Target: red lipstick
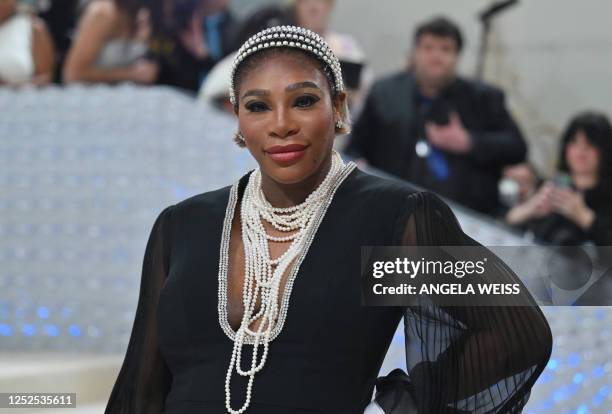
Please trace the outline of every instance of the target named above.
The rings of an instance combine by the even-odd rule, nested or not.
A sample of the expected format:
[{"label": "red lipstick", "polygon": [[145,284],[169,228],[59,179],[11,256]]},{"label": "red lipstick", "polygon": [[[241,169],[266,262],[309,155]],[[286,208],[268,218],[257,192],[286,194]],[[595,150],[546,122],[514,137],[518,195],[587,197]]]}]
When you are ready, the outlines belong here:
[{"label": "red lipstick", "polygon": [[291,162],[295,161],[303,156],[307,147],[306,145],[298,144],[288,144],[290,145],[278,146],[280,145],[269,147],[264,151],[275,161],[284,163]]}]

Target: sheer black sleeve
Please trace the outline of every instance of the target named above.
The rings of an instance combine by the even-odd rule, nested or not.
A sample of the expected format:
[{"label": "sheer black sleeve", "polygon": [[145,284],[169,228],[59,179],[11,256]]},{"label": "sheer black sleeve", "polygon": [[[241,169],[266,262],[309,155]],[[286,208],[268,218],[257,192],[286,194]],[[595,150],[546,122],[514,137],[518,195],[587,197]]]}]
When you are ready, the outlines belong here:
[{"label": "sheer black sleeve", "polygon": [[[495,263],[489,263],[484,275],[491,283],[518,283],[522,286],[520,298],[512,299],[504,296],[504,304],[497,306],[470,306],[469,299],[461,306],[439,306],[433,298],[423,295],[419,297],[417,305],[405,309],[404,317],[406,360],[414,397],[419,413],[519,413],[528,400],[531,389],[549,359],[552,347],[552,335],[544,315],[513,271],[493,254]],[[400,240],[403,245],[439,246],[482,246],[463,232],[454,214],[446,204],[433,193],[425,191],[411,194],[407,198],[408,205],[398,224],[403,233]],[[530,305],[513,306],[512,300]]]},{"label": "sheer black sleeve", "polygon": [[124,360],[106,407],[105,414],[158,414],[162,412],[165,399],[170,387],[171,375],[159,350],[157,333],[156,312],[160,290],[168,273],[170,221],[172,206],[168,206],[160,213],[154,223],[146,246],[143,263],[139,297],[132,331]]}]

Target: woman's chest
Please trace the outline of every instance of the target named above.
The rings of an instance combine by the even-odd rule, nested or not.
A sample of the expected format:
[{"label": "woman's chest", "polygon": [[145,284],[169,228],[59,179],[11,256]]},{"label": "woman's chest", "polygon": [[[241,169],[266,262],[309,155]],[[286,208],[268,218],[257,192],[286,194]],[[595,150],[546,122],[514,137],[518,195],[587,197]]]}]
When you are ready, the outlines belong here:
[{"label": "woman's chest", "polygon": [[[191,249],[174,255],[166,282],[160,294],[159,309],[160,321],[167,321],[161,333],[176,339],[199,338],[203,340],[219,340],[226,336],[222,328],[225,316],[235,329],[235,322],[242,317],[245,270],[244,251],[227,259],[227,265],[223,264],[218,246],[204,248],[207,244],[204,239],[200,249]],[[341,249],[334,249],[333,242],[315,238],[308,250],[296,255],[283,277],[278,296],[279,307],[285,306],[287,310],[283,331],[286,335],[314,335],[316,331],[330,322],[330,317],[341,317],[341,313],[354,314],[360,307],[359,250],[345,244]]]},{"label": "woman's chest", "polygon": [[[297,255],[286,273],[279,299],[281,305],[286,304],[287,314],[281,334],[287,337],[297,337],[326,335],[332,330],[360,330],[360,318],[368,310],[361,305],[360,262],[361,246],[374,242],[380,244],[383,238],[364,230],[362,225],[346,225],[340,220],[330,220],[322,222],[310,243],[304,251]],[[231,287],[232,276],[245,273],[244,250],[239,248],[240,254],[229,257],[229,244],[224,251],[220,228],[216,235],[208,229],[198,232],[196,228],[186,237],[190,242],[181,244],[181,248],[173,251],[167,280],[161,292],[159,310],[161,334],[176,341],[198,338],[202,340],[222,340],[226,336],[221,327],[225,322],[223,309],[239,308],[233,318],[241,316],[241,279]]]},{"label": "woman's chest", "polygon": [[[330,343],[338,350],[349,351],[390,317],[394,318],[396,312],[382,312],[361,305],[361,246],[388,244],[392,228],[388,224],[394,218],[384,217],[375,222],[369,217],[336,212],[331,209],[321,222],[313,237],[292,263],[279,298],[281,308],[287,309],[276,341],[278,349],[286,344],[292,351],[298,349],[308,352],[322,352]],[[196,350],[205,357],[206,350],[221,346],[231,351],[228,310],[231,306],[230,300],[241,300],[241,292],[230,297],[227,269],[229,264],[229,242],[223,235],[223,227],[220,219],[218,227],[209,221],[201,226],[193,224],[180,235],[181,242],[173,247],[167,279],[161,292],[158,310],[158,325],[161,347],[165,354],[182,355],[184,350]],[[244,256],[234,256],[234,267],[245,266]]]}]

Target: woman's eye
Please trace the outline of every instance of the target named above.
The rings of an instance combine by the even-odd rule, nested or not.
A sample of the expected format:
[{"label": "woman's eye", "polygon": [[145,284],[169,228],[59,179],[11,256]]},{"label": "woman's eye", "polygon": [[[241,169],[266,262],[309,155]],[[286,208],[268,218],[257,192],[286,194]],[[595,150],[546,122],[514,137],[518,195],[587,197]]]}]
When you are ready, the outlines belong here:
[{"label": "woman's eye", "polygon": [[255,101],[256,102],[250,102],[245,105],[246,108],[251,112],[261,112],[266,111],[267,107],[263,102],[259,102]]},{"label": "woman's eye", "polygon": [[309,107],[315,104],[319,99],[320,98],[310,95],[305,95],[296,99],[295,104],[295,106],[305,108],[305,107]]}]

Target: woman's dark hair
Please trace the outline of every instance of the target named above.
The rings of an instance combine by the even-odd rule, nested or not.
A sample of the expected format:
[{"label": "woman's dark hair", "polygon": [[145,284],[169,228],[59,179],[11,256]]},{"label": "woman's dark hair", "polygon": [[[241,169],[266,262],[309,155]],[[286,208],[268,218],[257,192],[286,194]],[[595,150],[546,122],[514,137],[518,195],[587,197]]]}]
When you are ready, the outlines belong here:
[{"label": "woman's dark hair", "polygon": [[418,43],[420,39],[423,35],[428,34],[440,37],[450,38],[454,40],[457,48],[457,52],[461,52],[463,45],[463,37],[458,25],[444,17],[436,17],[419,25],[415,31],[414,36],[414,46]]},{"label": "woman's dark hair", "polygon": [[164,5],[166,0],[114,0],[115,5],[129,16],[131,27],[132,25],[132,32],[136,30],[135,24],[138,13],[141,9],[146,9],[149,13],[151,28],[153,33],[157,34],[166,28],[166,17],[164,11]]},{"label": "woman's dark hair", "polygon": [[597,148],[600,154],[599,167],[599,177],[600,181],[609,181],[612,177],[612,170],[611,166],[612,160],[612,126],[606,115],[598,112],[588,111],[579,114],[572,118],[562,135],[559,156],[558,170],[569,173],[569,167],[565,156],[567,147],[574,139],[577,132],[583,132],[590,144]]},{"label": "woman's dark hair", "polygon": [[184,30],[188,28],[193,16],[197,11],[201,4],[201,1],[195,0],[172,0],[171,16],[171,20],[173,24],[173,29],[176,31],[180,31]]}]

